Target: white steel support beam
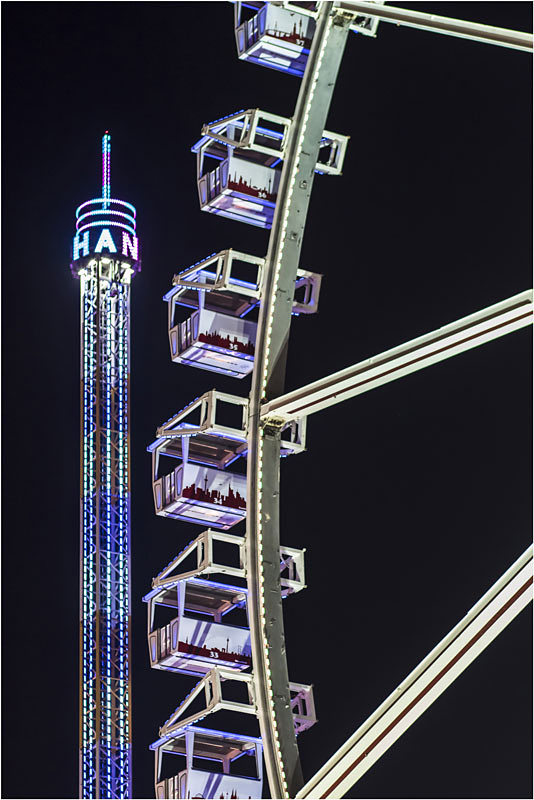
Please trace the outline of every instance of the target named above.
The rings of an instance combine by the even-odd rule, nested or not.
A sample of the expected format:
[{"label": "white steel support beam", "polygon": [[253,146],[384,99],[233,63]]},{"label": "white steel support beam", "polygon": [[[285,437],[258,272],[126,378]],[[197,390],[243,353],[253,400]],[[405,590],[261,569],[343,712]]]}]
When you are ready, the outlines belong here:
[{"label": "white steel support beam", "polygon": [[260,425],[260,406],[263,399],[280,395],[284,388],[287,347],[291,322],[292,302],[305,224],[319,150],[328,112],[349,30],[351,15],[333,9],[331,1],[319,4],[316,27],[290,130],[264,271],[254,367],[249,404],[247,473],[246,553],[250,632],[256,702],[271,798],[293,798],[304,783],[292,717],[280,586],[279,495],[281,428]]},{"label": "white steel support beam", "polygon": [[263,404],[261,408],[261,418],[265,421],[272,420],[281,423],[306,416],[392,381],[531,324],[533,320],[533,291],[528,290],[510,298],[366,360]]},{"label": "white steel support beam", "polygon": [[532,599],[532,564],[533,550],[532,545],[492,587],[468,613],[370,717],[326,763],[295,797],[299,798],[342,798],[365,773],[499,634]]},{"label": "white steel support beam", "polygon": [[530,52],[533,50],[533,35],[529,33],[510,30],[472,22],[465,21],[377,3],[358,0],[337,0],[334,5],[343,10],[367,16],[377,17],[382,21],[472,40]]}]

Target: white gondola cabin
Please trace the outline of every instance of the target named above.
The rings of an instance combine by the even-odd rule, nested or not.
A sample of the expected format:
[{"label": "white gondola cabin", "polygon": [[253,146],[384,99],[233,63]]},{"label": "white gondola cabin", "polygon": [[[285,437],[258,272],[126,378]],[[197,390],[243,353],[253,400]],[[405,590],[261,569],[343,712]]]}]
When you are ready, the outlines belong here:
[{"label": "white gondola cabin", "polygon": [[[213,531],[209,528],[191,542],[152,582],[153,589],[143,598],[147,605],[148,628],[147,635],[151,668],[196,675],[203,675],[216,665],[239,670],[251,667],[250,633],[248,626],[244,542],[243,537]],[[282,598],[305,588],[304,551],[292,548],[280,547],[280,574]]]},{"label": "white gondola cabin", "polygon": [[[299,76],[303,76],[315,29],[315,17],[304,14],[301,8],[285,8],[262,2],[236,2],[234,9],[235,15],[234,24],[237,49],[239,58],[254,63]],[[312,12],[315,8],[315,2],[299,4],[308,7]]]},{"label": "white gondola cabin", "polygon": [[[256,715],[251,676],[216,667],[209,671],[159,730],[160,738],[149,747],[155,752],[155,786],[157,798],[262,798],[262,740],[252,735],[198,727],[198,723],[210,714],[216,717],[218,712],[237,712],[241,719]],[[289,683],[290,700],[296,734],[312,726],[316,722],[312,686]],[[163,756],[172,755],[185,757],[185,769],[168,777],[163,776]],[[258,727],[256,720],[253,727]]]},{"label": "white gondola cabin", "polygon": [[[257,109],[251,109],[233,114],[203,126],[201,139],[191,148],[197,155],[197,179],[200,205],[202,210],[265,228],[271,228],[277,198],[281,171],[281,162],[285,155],[291,120]],[[340,174],[348,137],[325,131],[321,140],[320,157],[315,170],[319,173]]]},{"label": "white gondola cabin", "polygon": [[[171,358],[175,362],[239,378],[245,377],[253,370],[257,325],[250,314],[259,304],[261,279],[265,259],[230,250],[212,255],[175,276],[173,280],[174,287],[163,298],[168,304],[168,330]],[[299,269],[295,286],[293,314],[310,314],[317,310],[321,279],[320,275]],[[193,309],[191,315],[181,322],[176,320],[177,306]],[[249,280],[236,277],[238,271],[245,272]]]},{"label": "white gondola cabin", "polygon": [[[190,726],[177,731],[174,736],[167,738],[163,737],[150,746],[155,752],[156,763],[155,796],[159,799],[178,800],[182,798],[247,798],[258,799],[262,797],[263,779],[263,756],[261,738]],[[162,777],[162,770],[168,755],[178,756],[184,768],[167,778]],[[239,772],[250,773],[244,775]]]},{"label": "white gondola cabin", "polygon": [[[152,455],[152,477],[155,511],[157,515],[202,524],[226,530],[246,517],[246,475],[226,471],[226,467],[247,454],[247,440],[246,427],[248,412],[248,399],[212,390],[199,397],[157,429],[158,438],[147,448]],[[281,452],[282,457],[305,450],[306,417],[288,423],[282,431]],[[160,475],[160,456],[179,459],[181,463],[170,471]]]},{"label": "white gondola cabin", "polygon": [[[234,26],[238,57],[243,60],[302,77],[305,69],[315,30],[316,2],[283,3],[277,6],[269,2],[256,2],[250,0],[246,2],[234,2]],[[379,18],[361,15],[356,15],[351,26],[352,31],[375,37]]]},{"label": "white gondola cabin", "polygon": [[[156,587],[144,597],[149,609],[149,632],[148,637],[151,668],[194,675],[202,675],[209,671],[215,664],[238,670],[248,669],[251,665],[250,632],[248,628],[226,623],[223,619],[228,613],[245,607],[247,594],[244,588],[193,577],[178,579],[173,583],[169,582],[162,588]],[[173,618],[168,624],[158,627],[154,623],[154,614],[157,605],[159,611],[164,607]]]}]

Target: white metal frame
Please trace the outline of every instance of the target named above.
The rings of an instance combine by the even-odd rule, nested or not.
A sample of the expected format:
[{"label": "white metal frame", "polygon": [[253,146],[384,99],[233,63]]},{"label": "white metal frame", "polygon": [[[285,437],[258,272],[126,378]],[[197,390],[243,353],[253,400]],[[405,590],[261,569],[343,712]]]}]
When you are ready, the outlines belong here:
[{"label": "white metal frame", "polygon": [[[256,715],[257,711],[256,707],[253,675],[240,673],[233,670],[220,667],[213,667],[199,682],[159,730],[160,739],[172,738],[173,734],[202,720],[208,715],[224,710]],[[293,694],[292,710],[295,728],[297,733],[312,726],[316,721],[312,686],[301,684],[290,683],[290,688]],[[246,685],[248,698],[247,703],[228,700],[223,697],[223,683],[236,681]],[[185,718],[182,717],[195,699],[204,692],[205,707]]]},{"label": "white metal frame", "polygon": [[[169,329],[174,326],[174,308],[176,303],[181,304],[181,298],[187,290],[196,290],[200,292],[229,292],[253,299],[250,309],[259,302],[265,262],[265,258],[254,256],[234,250],[230,248],[211,255],[173,276],[173,289],[164,295],[164,300],[169,303]],[[298,268],[295,284],[295,292],[304,287],[306,296],[301,300],[293,299],[292,314],[311,314],[317,312],[322,275]],[[251,265],[251,281],[238,280],[232,272],[235,267],[235,262],[244,262]],[[213,273],[209,268],[214,269]]]},{"label": "white metal frame", "polygon": [[[223,470],[239,457],[246,457],[247,451],[248,399],[214,390],[210,390],[183,409],[157,428],[156,434],[158,438],[147,448],[152,454],[153,481],[158,479],[160,454],[187,462],[190,455],[190,447],[194,448],[194,437],[198,435],[228,438],[236,443],[225,461],[213,466]],[[288,420],[281,430],[289,432],[289,436],[282,440],[283,456],[291,455],[306,451],[306,418],[300,418],[295,420]],[[217,402],[222,402],[242,407],[242,423],[240,428],[226,426],[217,421]],[[172,439],[182,439],[182,454],[164,453],[167,442]],[[196,413],[200,409],[200,421],[198,425],[188,421],[188,417]],[[193,452],[190,461],[197,461]],[[193,437],[193,442],[190,446],[189,439]]]},{"label": "white metal frame", "polygon": [[[233,149],[253,151],[284,160],[287,153],[287,144],[292,124],[291,119],[257,109],[249,109],[232,114],[203,126],[201,131],[202,137],[191,149],[197,156],[197,175],[199,179],[203,174],[203,161],[205,155],[210,155],[209,149],[213,141],[228,147],[228,153]],[[321,140],[321,147],[330,146],[330,156],[326,162],[317,161],[315,171],[320,174],[341,175],[345,154],[350,136],[339,134],[324,129]],[[278,133],[260,125],[262,121],[267,123],[271,122],[282,127],[283,131]],[[273,147],[258,143],[257,139],[259,135],[273,139]],[[228,129],[229,125],[241,130],[239,138],[229,135]]]},{"label": "white metal frame", "polygon": [[[248,399],[218,391],[214,389],[205,393],[172,417],[165,423],[157,428],[157,436],[163,438],[170,438],[188,436],[193,436],[200,433],[218,434],[241,438],[246,432]],[[242,420],[240,428],[224,426],[217,421],[217,405],[221,402],[242,407]],[[200,412],[200,423],[196,425],[186,420],[195,413],[198,408]]]},{"label": "white metal frame", "polygon": [[[157,603],[157,598],[160,592],[155,593],[156,588],[163,592],[186,579],[199,578],[203,575],[220,574],[241,578],[246,578],[246,540],[241,536],[213,530],[208,528],[188,544],[152,581],[152,590],[146,597],[147,602],[150,595],[154,595],[152,599]],[[305,549],[280,546],[280,580],[285,595],[299,592],[306,588],[305,577]],[[238,549],[239,567],[214,561],[213,550],[213,542],[222,542],[233,545]],[[180,566],[184,567],[184,562],[196,554],[196,567],[177,573],[176,571]],[[238,588],[238,592],[246,592],[246,589]]]},{"label": "white metal frame", "polygon": [[[208,580],[213,575],[222,575],[242,579],[246,579],[246,543],[243,537],[213,530],[208,528],[188,544],[152,581],[152,590],[142,598],[147,604],[147,635],[154,633],[155,606],[161,602],[166,592],[190,580],[201,583],[204,575]],[[280,563],[280,581],[283,598],[307,588],[305,580],[305,549],[281,546],[279,555]],[[237,548],[238,567],[215,561],[213,551],[215,542],[224,542]],[[214,621],[222,623],[222,615],[245,602],[248,594],[248,588],[227,584],[226,589],[235,591],[235,598],[221,611],[214,613]],[[185,593],[178,591],[177,615],[184,612]],[[185,564],[186,561],[196,562],[195,566]],[[181,572],[176,571],[181,567]]]}]

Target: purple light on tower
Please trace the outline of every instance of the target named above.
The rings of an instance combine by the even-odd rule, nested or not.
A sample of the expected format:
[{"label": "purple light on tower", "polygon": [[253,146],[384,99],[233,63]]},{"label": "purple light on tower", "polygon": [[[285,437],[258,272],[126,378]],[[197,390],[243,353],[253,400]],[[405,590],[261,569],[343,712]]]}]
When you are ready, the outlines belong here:
[{"label": "purple light on tower", "polygon": [[76,234],[73,241],[71,271],[80,281],[81,313],[81,441],[80,508],[80,735],[79,797],[84,798],[131,798],[130,619],[130,476],[129,441],[129,335],[131,278],[140,268],[135,209],[131,204],[110,197],[110,137],[107,130],[102,140],[102,197],[82,203],[76,211]]}]

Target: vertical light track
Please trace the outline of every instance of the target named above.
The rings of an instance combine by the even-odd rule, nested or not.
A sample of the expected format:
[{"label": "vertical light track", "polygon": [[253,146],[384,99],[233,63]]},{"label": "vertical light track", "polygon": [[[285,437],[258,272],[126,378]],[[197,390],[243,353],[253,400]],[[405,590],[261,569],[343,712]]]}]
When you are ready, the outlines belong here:
[{"label": "vertical light track", "polygon": [[105,209],[109,208],[109,201],[111,197],[110,190],[110,164],[111,142],[111,138],[107,131],[102,140],[102,190],[103,208]]},{"label": "vertical light track", "polygon": [[96,748],[96,688],[97,670],[96,611],[98,603],[97,592],[96,538],[97,534],[96,503],[97,487],[96,422],[97,406],[96,401],[97,361],[97,280],[93,271],[80,275],[81,294],[82,348],[82,434],[83,438],[81,480],[81,555],[81,653],[82,677],[80,689],[81,739],[80,794],[84,797],[90,797],[96,778],[97,767]]},{"label": "vertical light track", "polygon": [[131,796],[129,672],[129,542],[128,379],[129,285],[112,276],[118,262],[103,259],[92,261],[81,277],[82,315],[82,482],[81,657],[81,740],[80,797],[126,798]]}]

